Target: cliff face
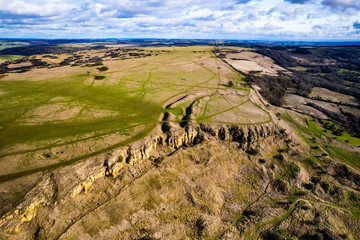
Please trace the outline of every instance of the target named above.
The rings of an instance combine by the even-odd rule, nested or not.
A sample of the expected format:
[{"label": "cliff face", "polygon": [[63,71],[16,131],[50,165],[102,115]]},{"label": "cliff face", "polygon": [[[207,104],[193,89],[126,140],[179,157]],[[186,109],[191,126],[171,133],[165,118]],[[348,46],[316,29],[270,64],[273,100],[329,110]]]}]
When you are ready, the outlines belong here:
[{"label": "cliff face", "polygon": [[[145,171],[149,168],[148,162],[155,162],[159,159],[161,159],[184,147],[190,147],[205,141],[214,141],[221,140],[233,142],[237,144],[239,149],[245,150],[251,147],[252,143],[268,136],[279,134],[280,132],[276,126],[272,124],[253,126],[239,126],[200,124],[197,128],[188,127],[179,134],[179,131],[173,134],[169,132],[160,135],[147,137],[140,141],[125,147],[120,148],[105,156],[102,166],[95,167],[91,164],[92,170],[85,173],[88,175],[77,179],[68,180],[71,187],[64,191],[59,195],[53,173],[46,175],[43,179],[30,193],[25,196],[25,200],[17,206],[15,211],[4,216],[0,222],[0,227],[3,233],[21,235],[34,234],[34,226],[41,224],[41,220],[44,216],[39,216],[39,213],[48,212],[50,207],[66,208],[70,202],[83,198],[93,186],[94,183],[110,177],[115,179],[124,174],[125,171],[130,172],[131,178],[135,179],[141,176],[141,173]],[[66,181],[73,172],[62,173],[56,177],[57,181]],[[85,214],[80,212],[78,216]]]},{"label": "cliff face", "polygon": [[253,143],[261,138],[265,138],[272,135],[276,135],[284,132],[284,130],[280,130],[277,126],[271,123],[271,124],[256,125],[252,125],[243,127],[239,126],[225,126],[209,125],[201,124],[200,126],[202,131],[220,140],[230,140],[239,143],[239,147],[244,150],[250,148]]},{"label": "cliff face", "polygon": [[[275,125],[271,123],[270,124],[247,126],[216,125],[214,124],[201,124],[197,127],[189,127],[180,133],[178,132],[172,134],[170,131],[160,136],[149,137],[139,143],[135,143],[125,149],[117,151],[119,152],[104,164],[107,166],[106,175],[116,177],[125,164],[133,165],[139,162],[153,158],[166,155],[167,153],[180,148],[194,145],[199,143],[206,139],[209,140],[229,140],[238,143],[240,149],[246,150],[251,147],[253,143],[261,138],[265,138],[272,135],[283,133],[284,132]],[[171,149],[162,153],[160,151],[156,152],[158,147]],[[122,158],[121,162],[117,161]],[[157,153],[154,156],[154,151]]]},{"label": "cliff face", "polygon": [[[24,201],[16,206],[16,210],[4,215],[0,221],[0,238],[7,239],[139,239],[145,238],[164,239],[196,239],[200,238],[221,239],[271,239],[284,232],[295,239],[306,239],[316,236],[335,240],[348,233],[349,238],[357,239],[360,235],[356,229],[360,229],[359,221],[343,208],[336,207],[330,203],[336,201],[345,205],[349,194],[356,200],[359,174],[353,169],[344,165],[331,163],[327,167],[328,171],[317,175],[318,167],[313,169],[308,167],[302,156],[305,148],[275,123],[261,125],[241,126],[205,124],[193,125],[161,134],[147,137],[140,141],[86,161],[45,174],[40,182],[24,197]],[[353,226],[347,230],[339,226]]]}]

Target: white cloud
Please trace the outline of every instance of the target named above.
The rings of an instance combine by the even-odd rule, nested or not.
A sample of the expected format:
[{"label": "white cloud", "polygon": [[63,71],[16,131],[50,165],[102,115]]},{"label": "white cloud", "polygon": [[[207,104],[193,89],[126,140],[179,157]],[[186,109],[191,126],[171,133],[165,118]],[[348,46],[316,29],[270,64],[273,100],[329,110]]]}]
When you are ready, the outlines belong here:
[{"label": "white cloud", "polygon": [[11,1],[6,1],[0,0],[0,11],[9,14],[14,15],[37,16],[41,16],[43,17],[48,16],[61,15],[62,13],[66,13],[70,11],[75,5],[61,1],[33,1],[35,2],[27,1],[21,1],[17,0]]},{"label": "white cloud", "polygon": [[354,39],[359,37],[359,31],[353,26],[360,18],[360,3],[356,0],[260,0],[218,0],[214,1],[202,0],[82,0],[75,1],[69,0],[15,0],[11,1],[0,0],[0,17],[2,28],[0,28],[0,37],[94,37],[98,38],[121,37],[168,37],[197,38],[230,38],[234,39],[279,38],[339,38]]}]

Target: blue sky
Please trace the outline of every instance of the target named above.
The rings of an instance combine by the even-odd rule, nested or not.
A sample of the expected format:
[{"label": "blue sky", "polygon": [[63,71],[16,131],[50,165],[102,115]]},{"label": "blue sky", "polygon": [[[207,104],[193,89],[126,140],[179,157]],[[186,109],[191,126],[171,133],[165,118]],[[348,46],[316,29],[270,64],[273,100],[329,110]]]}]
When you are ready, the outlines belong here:
[{"label": "blue sky", "polygon": [[258,39],[281,40],[360,40],[360,0],[75,0],[0,0],[0,38],[187,38],[228,39]]}]

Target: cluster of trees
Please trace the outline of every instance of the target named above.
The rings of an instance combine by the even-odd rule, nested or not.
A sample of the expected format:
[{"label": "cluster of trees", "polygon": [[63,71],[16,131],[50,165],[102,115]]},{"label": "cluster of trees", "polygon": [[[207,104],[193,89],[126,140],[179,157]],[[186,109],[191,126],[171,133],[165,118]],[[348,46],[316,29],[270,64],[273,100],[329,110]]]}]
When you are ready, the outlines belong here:
[{"label": "cluster of trees", "polygon": [[[356,137],[360,137],[360,117],[350,113],[346,112],[342,112],[342,115],[334,113],[330,111],[326,111],[332,119],[337,120],[335,119],[339,119],[343,122],[338,122],[347,129],[351,133]],[[320,120],[324,127],[327,129],[332,131],[334,135],[340,136],[343,134],[344,130],[338,127],[336,127],[334,123],[324,122]],[[320,110],[324,110],[324,109],[318,106],[315,107]]]},{"label": "cluster of trees", "polygon": [[96,80],[100,80],[105,79],[105,76],[97,75],[98,76],[94,76],[95,81]]},{"label": "cluster of trees", "polygon": [[[307,71],[301,71],[291,70],[292,74],[279,73],[279,76],[257,76],[254,72],[249,74],[249,80],[261,87],[261,94],[272,104],[279,106],[283,104],[283,99],[288,88],[293,88],[297,94],[306,97],[311,93],[313,87],[320,87],[344,94],[350,95],[360,100],[360,48],[332,48],[322,49],[323,54],[323,58],[320,64],[309,63],[308,64],[299,62],[291,56],[291,53],[306,54],[311,54],[310,50],[303,48],[295,48],[287,53],[285,47],[276,47],[270,48],[262,47],[257,50],[258,53],[265,55],[273,59],[275,63],[285,68],[300,66],[305,67]],[[360,116],[347,112],[336,113],[314,103],[309,103],[308,105],[322,112],[348,130],[356,136],[360,138]],[[329,65],[322,64],[326,60],[332,58],[337,63]],[[341,135],[342,131],[340,128],[332,129],[335,135]],[[353,83],[349,88],[349,84]]]},{"label": "cluster of trees", "polygon": [[[146,53],[143,51],[145,51],[144,49],[128,48],[120,48],[116,49],[110,50],[105,53],[104,57],[109,57],[114,58],[121,57],[126,58],[127,56],[134,57],[143,57],[152,56],[153,51],[150,51],[150,53]],[[154,54],[157,55],[158,55],[158,53]]]},{"label": "cluster of trees", "polygon": [[[97,56],[90,58],[86,60],[82,60],[81,63],[86,63],[85,67],[86,66],[91,67],[99,66],[102,66],[103,65],[103,61],[102,63],[103,59],[100,57]],[[78,60],[77,64],[79,62]]]},{"label": "cluster of trees", "polygon": [[91,67],[95,66],[99,66],[103,65],[102,60],[104,60],[100,57],[97,57],[97,56],[84,60],[82,55],[74,55],[65,59],[61,62],[60,61],[59,66],[71,65],[72,66],[80,66],[81,64],[85,64],[85,66]]},{"label": "cluster of trees", "polygon": [[105,49],[109,48],[103,45],[97,45],[95,46],[91,46],[90,49],[95,50]]},{"label": "cluster of trees", "polygon": [[[85,65],[90,67],[103,65],[102,60],[104,60],[100,57],[94,57],[87,59],[83,60],[83,55],[74,54],[57,64],[50,64],[47,62],[37,58],[31,57],[26,57],[15,60],[7,61],[3,63],[0,64],[0,74],[5,74],[11,72],[25,72],[30,70],[35,67],[38,68],[44,68],[46,67],[51,68],[55,67],[71,65],[72,66],[79,66],[83,64],[87,64]],[[29,62],[32,64],[28,66],[14,67],[10,68],[9,65],[11,64],[15,64],[26,63],[24,62]],[[47,54],[47,55],[42,56],[46,58],[56,59],[59,57],[50,55]]]},{"label": "cluster of trees", "polygon": [[73,62],[79,59],[80,58],[77,58],[73,56],[69,57],[65,59],[59,63],[59,66],[64,66],[69,65]]},{"label": "cluster of trees", "polygon": [[103,66],[99,68],[96,68],[100,71],[107,71],[109,68],[105,66]]},{"label": "cluster of trees", "polygon": [[326,48],[325,51],[324,56],[330,58],[337,60],[339,62],[343,63],[352,64],[358,67],[360,66],[359,60],[360,58],[360,48],[358,47],[348,47],[346,48]]},{"label": "cluster of trees", "polygon": [[311,54],[313,53],[309,50],[305,48],[296,48],[294,51],[294,53],[301,54]]},{"label": "cluster of trees", "polygon": [[104,57],[108,57],[115,58],[119,57],[122,55],[118,52],[114,52],[116,51],[112,52],[109,52],[104,55]]},{"label": "cluster of trees", "polygon": [[286,95],[286,89],[293,86],[291,79],[291,77],[287,75],[281,75],[276,77],[267,75],[261,76],[255,75],[253,71],[248,77],[250,81],[256,84],[261,88],[260,92],[265,98],[268,102],[272,104],[277,106],[281,106],[283,104],[285,93]]},{"label": "cluster of trees", "polygon": [[[19,73],[28,71],[33,68],[35,67],[40,68],[48,67],[51,65],[45,61],[40,60],[42,59],[32,58],[28,59],[30,58],[24,57],[26,58],[22,58],[15,60],[9,61],[3,62],[5,63],[0,64],[0,74],[4,74],[8,73],[13,72]],[[25,62],[29,62],[32,64],[28,66],[22,66],[9,68],[9,65],[12,64],[20,64]]]},{"label": "cluster of trees", "polygon": [[348,131],[351,133],[356,137],[360,138],[360,117],[348,112],[344,112],[346,113],[342,113],[346,116],[347,120],[347,128],[351,130],[352,131]]},{"label": "cluster of trees", "polygon": [[279,76],[259,76],[252,74],[248,75],[250,80],[258,85],[262,88],[262,92],[265,98],[272,104],[279,105],[283,102],[281,98],[284,96],[287,88],[295,88],[297,93],[302,96],[307,97],[311,92],[313,87],[319,87],[326,88],[330,90],[344,94],[351,95],[360,100],[360,90],[359,85],[353,85],[355,86],[350,88],[343,83],[350,80],[355,81],[356,78],[343,74],[333,73],[325,76],[311,74],[304,72],[297,71],[290,74],[279,74]]},{"label": "cluster of trees", "polygon": [[[283,51],[282,51],[284,47],[263,48],[258,48],[257,52],[273,59],[275,63],[285,68],[299,66],[306,67],[307,71],[293,71],[291,75],[287,76],[280,74],[280,76],[272,77],[263,77],[260,79],[257,77],[250,77],[253,81],[260,85],[267,87],[264,91],[264,95],[270,98],[269,100],[276,98],[282,95],[285,87],[291,87],[297,89],[297,93],[307,97],[313,87],[321,87],[341,93],[350,95],[360,99],[360,88],[358,83],[360,83],[360,48],[352,48],[349,50],[345,50],[341,48],[329,48],[329,50],[324,52],[323,60],[330,57],[340,62],[330,65],[316,65],[300,63],[289,54]],[[295,48],[295,52],[299,52],[303,54],[311,54],[310,50],[303,48]],[[349,88],[348,85],[349,82],[354,82],[353,87]],[[276,89],[272,95],[269,89],[274,89],[274,86]],[[342,69],[348,69],[352,71],[339,71]],[[275,83],[273,88],[270,83]],[[278,100],[274,100],[277,102],[282,102]],[[282,88],[279,85],[285,86]]]},{"label": "cluster of trees", "polygon": [[151,54],[140,53],[134,52],[129,52],[129,56],[142,57],[151,56]]},{"label": "cluster of trees", "polygon": [[55,45],[36,45],[36,46],[16,47],[12,48],[8,48],[0,51],[0,55],[21,55],[28,56],[42,54],[54,54],[71,53],[76,51],[85,50],[85,48],[77,47],[67,47]]},{"label": "cluster of trees", "polygon": [[274,60],[275,63],[285,68],[290,67],[295,67],[299,65],[298,61],[287,54],[283,52],[271,49],[272,48],[266,48],[262,47],[264,48],[259,48],[255,51],[258,53],[266,56]]},{"label": "cluster of trees", "polygon": [[40,60],[42,59],[38,59],[34,58],[36,59],[30,59],[31,64],[32,62],[32,67],[47,67],[51,65],[45,61]]},{"label": "cluster of trees", "polygon": [[43,55],[43,58],[58,59],[58,57],[53,55],[45,54],[47,55]]},{"label": "cluster of trees", "polygon": [[332,131],[334,135],[339,136],[341,136],[342,135],[344,131],[341,129],[337,127],[336,127],[334,123],[326,122],[325,122],[321,120],[320,119],[320,123],[326,128],[324,129],[330,130]]},{"label": "cluster of trees", "polygon": [[8,69],[7,65],[8,66],[9,65],[2,63],[4,64],[0,64],[0,74],[4,74],[7,73]]}]

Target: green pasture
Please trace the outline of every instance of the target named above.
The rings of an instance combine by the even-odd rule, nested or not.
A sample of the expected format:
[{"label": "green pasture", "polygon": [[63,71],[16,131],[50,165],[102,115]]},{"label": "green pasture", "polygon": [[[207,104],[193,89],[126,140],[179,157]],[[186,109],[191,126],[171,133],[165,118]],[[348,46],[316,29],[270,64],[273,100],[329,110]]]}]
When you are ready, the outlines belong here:
[{"label": "green pasture", "polygon": [[19,55],[0,55],[0,60],[15,60],[23,57],[25,56]]},{"label": "green pasture", "polygon": [[[175,47],[166,49],[157,56],[136,59],[120,60],[107,64],[106,60],[103,65],[109,67],[108,71],[100,73],[106,78],[99,80],[94,80],[94,75],[98,74],[96,67],[90,68],[72,67],[64,67],[63,73],[49,70],[48,78],[39,80],[36,73],[29,72],[15,77],[9,76],[0,80],[0,165],[12,163],[17,168],[4,168],[0,172],[0,181],[5,181],[28,174],[73,163],[120,146],[144,137],[156,126],[160,124],[164,108],[170,101],[178,96],[193,92],[204,90],[216,92],[220,89],[225,89],[220,80],[224,81],[243,82],[243,76],[231,69],[224,63],[213,55],[210,47]],[[179,115],[183,115],[187,105],[181,107],[167,110]],[[67,150],[72,149],[71,154],[55,155],[63,149]],[[115,140],[103,141],[103,139],[111,135]],[[116,134],[122,137],[116,138],[112,134]],[[83,140],[85,147],[80,147]]]},{"label": "green pasture", "polygon": [[[320,151],[321,146],[331,158],[342,161],[350,165],[360,169],[360,156],[356,152],[352,151],[353,147],[352,145],[356,145],[360,143],[360,139],[352,136],[346,132],[343,132],[341,136],[334,135],[333,131],[327,132],[322,130],[322,129],[314,120],[310,118],[306,119],[306,126],[301,124],[293,118],[287,113],[283,113],[279,115],[279,116],[294,126],[297,133],[314,151]],[[316,162],[319,160],[314,156],[309,156],[304,163]],[[323,123],[334,124],[332,121],[324,120],[323,119]],[[334,125],[334,131],[339,127]],[[328,139],[325,142],[324,139]]]}]

